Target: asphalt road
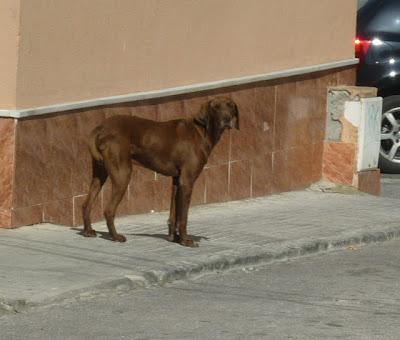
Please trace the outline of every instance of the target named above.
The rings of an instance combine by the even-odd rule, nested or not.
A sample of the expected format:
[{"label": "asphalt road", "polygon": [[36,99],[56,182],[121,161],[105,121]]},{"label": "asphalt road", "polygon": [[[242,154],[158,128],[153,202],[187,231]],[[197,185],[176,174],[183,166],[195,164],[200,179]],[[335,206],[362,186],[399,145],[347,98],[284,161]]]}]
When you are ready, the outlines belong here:
[{"label": "asphalt road", "polygon": [[400,241],[395,240],[359,248],[354,248],[288,261],[216,275],[212,274],[189,281],[175,283],[159,288],[149,288],[130,291],[105,292],[100,295],[89,295],[78,300],[66,301],[60,304],[32,309],[21,313],[3,316],[0,320],[0,339],[7,339],[328,339],[332,338],[355,339],[399,339],[400,329]]}]

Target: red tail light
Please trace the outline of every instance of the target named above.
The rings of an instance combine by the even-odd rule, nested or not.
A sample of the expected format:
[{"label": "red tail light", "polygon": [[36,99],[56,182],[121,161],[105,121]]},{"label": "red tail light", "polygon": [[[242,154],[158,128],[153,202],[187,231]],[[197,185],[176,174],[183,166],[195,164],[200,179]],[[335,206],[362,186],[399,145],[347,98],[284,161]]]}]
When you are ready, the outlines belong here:
[{"label": "red tail light", "polygon": [[355,48],[355,56],[360,59],[360,63],[364,60],[371,45],[372,41],[359,38],[357,38],[354,40]]}]

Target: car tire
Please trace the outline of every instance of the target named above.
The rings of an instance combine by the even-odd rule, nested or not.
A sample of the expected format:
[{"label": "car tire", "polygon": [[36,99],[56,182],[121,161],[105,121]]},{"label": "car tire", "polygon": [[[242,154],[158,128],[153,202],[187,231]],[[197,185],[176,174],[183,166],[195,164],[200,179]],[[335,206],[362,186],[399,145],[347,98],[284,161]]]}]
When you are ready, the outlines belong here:
[{"label": "car tire", "polygon": [[[398,145],[399,151],[395,152],[393,158],[390,154],[391,148],[398,148],[394,143],[400,140],[400,95],[396,95],[383,98],[381,127],[381,145],[379,157],[379,167],[382,173],[400,173],[400,144]],[[386,137],[391,134],[391,139]],[[397,123],[397,125],[394,124],[394,119]]]}]

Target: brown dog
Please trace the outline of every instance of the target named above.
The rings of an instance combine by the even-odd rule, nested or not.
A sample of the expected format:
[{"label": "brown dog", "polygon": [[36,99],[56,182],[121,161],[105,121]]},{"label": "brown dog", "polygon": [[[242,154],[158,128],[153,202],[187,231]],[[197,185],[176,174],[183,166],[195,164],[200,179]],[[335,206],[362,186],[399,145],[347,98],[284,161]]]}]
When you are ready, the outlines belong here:
[{"label": "brown dog", "polygon": [[105,120],[102,124],[94,129],[90,135],[89,144],[93,167],[93,177],[88,196],[83,205],[84,235],[88,237],[96,236],[96,232],[91,228],[90,215],[91,209],[96,198],[109,175],[112,182],[112,193],[111,198],[106,207],[104,213],[111,238],[115,241],[123,242],[127,240],[123,235],[117,234],[114,224],[114,218],[117,207],[123,197],[130,180],[132,161],[163,175],[173,177],[173,182],[168,237],[168,241],[178,241],[185,246],[198,246],[195,242],[188,237],[186,228],[189,207],[193,185],[201,172],[213,148],[217,143],[226,128],[239,128],[239,113],[236,105],[231,99],[223,97],[216,97],[203,105],[197,115],[189,119],[180,119],[163,122],[158,122],[133,116],[114,116]]}]

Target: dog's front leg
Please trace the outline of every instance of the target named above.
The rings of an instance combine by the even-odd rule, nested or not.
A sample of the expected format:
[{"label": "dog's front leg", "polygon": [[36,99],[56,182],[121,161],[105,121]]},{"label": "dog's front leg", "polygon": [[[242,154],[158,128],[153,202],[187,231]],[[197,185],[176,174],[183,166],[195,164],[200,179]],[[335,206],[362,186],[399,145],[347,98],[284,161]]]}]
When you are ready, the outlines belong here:
[{"label": "dog's front leg", "polygon": [[177,228],[176,209],[177,205],[176,203],[179,180],[179,177],[173,177],[172,190],[171,198],[170,211],[170,215],[168,221],[168,226],[169,230],[167,238],[168,241],[173,242],[179,242],[179,238],[177,232]]},{"label": "dog's front leg", "polygon": [[187,234],[187,228],[188,210],[190,205],[190,201],[193,187],[195,179],[193,179],[188,176],[181,176],[179,179],[179,183],[177,192],[176,209],[177,227],[179,231],[180,241],[181,245],[192,247],[196,247],[199,245],[191,239],[189,237]]}]

